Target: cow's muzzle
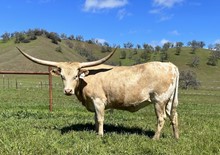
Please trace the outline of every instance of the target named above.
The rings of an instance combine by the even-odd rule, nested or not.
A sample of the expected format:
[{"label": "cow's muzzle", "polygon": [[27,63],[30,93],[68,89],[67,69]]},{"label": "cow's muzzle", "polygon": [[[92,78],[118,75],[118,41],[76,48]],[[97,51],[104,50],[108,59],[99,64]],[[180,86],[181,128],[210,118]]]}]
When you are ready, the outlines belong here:
[{"label": "cow's muzzle", "polygon": [[74,93],[72,89],[64,89],[64,94],[70,96],[70,95],[74,95]]}]

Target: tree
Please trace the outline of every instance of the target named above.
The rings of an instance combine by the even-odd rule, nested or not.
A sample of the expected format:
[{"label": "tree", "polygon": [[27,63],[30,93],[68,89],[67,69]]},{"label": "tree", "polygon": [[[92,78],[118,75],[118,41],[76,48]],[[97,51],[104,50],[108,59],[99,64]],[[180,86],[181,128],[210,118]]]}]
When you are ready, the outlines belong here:
[{"label": "tree", "polygon": [[169,41],[168,43],[165,43],[162,48],[161,50],[160,57],[160,61],[163,62],[167,61],[168,59],[168,50],[170,46],[170,45]]},{"label": "tree", "polygon": [[43,34],[46,35],[50,32],[45,31],[47,30],[39,29],[35,29],[33,30],[32,30],[36,36],[42,36]]},{"label": "tree", "polygon": [[63,32],[60,36],[61,39],[66,40],[68,39],[66,34],[64,33]]},{"label": "tree", "polygon": [[161,47],[157,45],[155,48],[156,53],[157,52],[160,52],[161,48]]},{"label": "tree", "polygon": [[196,73],[190,70],[186,70],[188,71],[182,71],[180,72],[179,85],[182,89],[190,89],[188,88],[199,89],[197,88],[201,85],[199,81],[197,80]]},{"label": "tree", "polygon": [[82,35],[77,35],[76,38],[77,41],[84,41],[84,39]]},{"label": "tree", "polygon": [[63,47],[59,46],[57,47],[56,47],[55,51],[60,52],[62,52],[62,48]]},{"label": "tree", "polygon": [[144,61],[149,61],[151,57],[151,52],[143,51],[142,53],[141,51],[140,58],[146,60]]},{"label": "tree", "polygon": [[70,40],[74,40],[74,35],[71,35],[67,38]]},{"label": "tree", "polygon": [[141,59],[140,58],[136,58],[135,57],[134,62],[135,60],[134,65],[139,64],[141,64]]},{"label": "tree", "polygon": [[154,51],[154,50],[153,46],[152,46],[148,44],[144,43],[143,46],[146,52],[150,52]]},{"label": "tree", "polygon": [[220,51],[220,43],[216,43],[214,48],[216,51]]},{"label": "tree", "polygon": [[175,55],[180,55],[181,49],[181,47],[176,47],[176,50]]},{"label": "tree", "polygon": [[168,54],[168,52],[164,50],[162,50],[162,52],[160,54],[160,61],[163,62],[167,61],[169,57]]},{"label": "tree", "polygon": [[190,62],[190,67],[198,67],[200,60],[201,59],[197,56],[196,56],[194,57],[193,58],[191,64]]},{"label": "tree", "polygon": [[123,49],[120,53],[120,59],[125,59],[126,57],[126,53]]},{"label": "tree", "polygon": [[218,60],[220,57],[220,51],[212,51],[210,54],[209,58],[208,59],[207,65],[216,66],[218,64]]},{"label": "tree", "polygon": [[24,33],[19,32],[15,32],[15,43],[19,43],[24,41],[25,39]]},{"label": "tree", "polygon": [[95,40],[91,39],[86,41],[88,44],[95,44]]},{"label": "tree", "polygon": [[57,42],[61,42],[61,40],[58,34],[54,32],[51,32],[47,34],[47,37],[52,40],[52,43],[57,44],[59,43]]},{"label": "tree", "polygon": [[137,49],[140,49],[142,47],[140,46],[142,45],[138,44],[136,45]]},{"label": "tree", "polygon": [[129,51],[128,55],[128,59],[132,59],[133,53],[132,51]]},{"label": "tree", "polygon": [[191,50],[191,54],[195,54],[196,50],[198,47],[197,41],[196,40],[192,40],[194,41],[190,41],[192,42],[188,44],[190,45],[192,52]]},{"label": "tree", "polygon": [[133,55],[136,55],[137,54],[137,50],[136,47],[133,51]]},{"label": "tree", "polygon": [[200,41],[199,44],[200,48],[203,48],[205,45],[206,44],[202,41]]},{"label": "tree", "polygon": [[10,40],[10,33],[6,33],[8,32],[5,33],[1,36],[4,43],[5,43]]},{"label": "tree", "polygon": [[213,50],[214,49],[214,45],[213,44],[209,44],[208,47],[209,50]]},{"label": "tree", "polygon": [[103,53],[107,52],[111,52],[112,48],[109,46],[102,46],[101,49],[102,54]]},{"label": "tree", "polygon": [[87,58],[85,59],[88,61],[93,61],[98,59],[93,55],[92,49],[79,47],[77,50],[80,55]]},{"label": "tree", "polygon": [[205,45],[206,44],[202,41],[200,41],[192,40],[192,41],[187,43],[188,46],[192,48],[191,54],[195,54],[196,50],[199,48],[203,48]]},{"label": "tree", "polygon": [[37,38],[37,37],[34,31],[30,29],[29,29],[27,33],[26,33],[28,37],[29,40],[36,40]]},{"label": "tree", "polygon": [[179,55],[180,55],[181,49],[184,44],[181,42],[176,42],[176,53],[174,54]]},{"label": "tree", "polygon": [[181,47],[185,44],[183,42],[176,42],[176,47]]},{"label": "tree", "polygon": [[130,42],[126,42],[128,43],[124,43],[124,48],[129,49],[133,48],[133,44]]},{"label": "tree", "polygon": [[110,46],[108,42],[104,42],[102,47],[101,50],[102,53],[109,52],[111,52],[112,48]]},{"label": "tree", "polygon": [[73,48],[74,45],[73,44],[70,40],[66,40],[66,44],[67,44],[69,48]]},{"label": "tree", "polygon": [[165,42],[162,48],[165,52],[166,51],[170,48],[171,44],[172,43],[167,42],[166,44]]},{"label": "tree", "polygon": [[109,43],[105,41],[103,44],[103,46],[110,47]]}]

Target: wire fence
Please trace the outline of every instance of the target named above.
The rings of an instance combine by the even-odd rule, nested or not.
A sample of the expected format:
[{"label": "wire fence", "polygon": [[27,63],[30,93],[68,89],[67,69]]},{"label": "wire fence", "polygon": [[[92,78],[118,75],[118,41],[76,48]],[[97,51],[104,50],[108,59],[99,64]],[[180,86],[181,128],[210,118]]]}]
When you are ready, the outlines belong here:
[{"label": "wire fence", "polygon": [[[53,78],[53,82],[51,82],[51,89],[53,89],[53,96],[50,100],[50,92],[47,91],[50,87],[50,83],[46,75],[49,75],[49,71],[47,74],[43,75],[35,75],[35,74],[28,76],[30,75],[16,75],[0,74],[0,90],[3,90],[3,92],[7,92],[7,90],[16,90],[21,91],[19,95],[15,96],[8,94],[8,96],[0,96],[1,100],[8,100],[6,99],[13,100],[19,102],[24,102],[24,101],[28,102],[32,100],[34,100],[40,102],[47,103],[53,100],[53,104],[59,104],[63,105],[66,103],[70,103],[74,102],[78,102],[76,98],[70,97],[66,97],[63,93],[63,84],[60,78]],[[220,91],[220,81],[210,81],[206,82],[201,82],[201,87],[199,88],[206,91],[179,91],[180,94],[187,95],[201,96],[220,97],[220,93],[215,93]],[[50,111],[52,111],[52,103],[49,103]],[[29,98],[25,96],[29,94]],[[26,91],[27,89],[29,93],[24,92]],[[27,94],[23,95],[22,93]]]},{"label": "wire fence", "polygon": [[[45,79],[46,80],[40,79],[38,81],[36,77],[34,81],[26,80],[20,78],[12,77],[8,77],[4,75],[0,78],[0,89],[27,89],[31,88],[44,89],[48,89],[49,87],[49,81]],[[53,88],[62,88],[63,86],[64,85],[60,82],[53,82],[52,85]]]}]

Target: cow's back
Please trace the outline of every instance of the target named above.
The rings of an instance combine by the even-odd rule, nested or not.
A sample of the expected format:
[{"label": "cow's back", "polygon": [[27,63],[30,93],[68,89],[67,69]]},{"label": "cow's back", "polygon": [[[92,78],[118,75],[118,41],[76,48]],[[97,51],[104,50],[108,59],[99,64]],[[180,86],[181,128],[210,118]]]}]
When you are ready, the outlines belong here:
[{"label": "cow's back", "polygon": [[94,94],[88,94],[91,96],[96,96],[105,100],[106,104],[106,108],[111,108],[127,110],[131,111],[135,111],[147,105],[152,101],[151,94],[162,94],[166,92],[170,85],[170,84],[174,82],[175,76],[175,66],[171,63],[152,62],[133,66],[129,66],[115,67],[105,72],[101,72],[94,75],[88,76],[88,90],[96,90],[90,93],[96,93]]}]

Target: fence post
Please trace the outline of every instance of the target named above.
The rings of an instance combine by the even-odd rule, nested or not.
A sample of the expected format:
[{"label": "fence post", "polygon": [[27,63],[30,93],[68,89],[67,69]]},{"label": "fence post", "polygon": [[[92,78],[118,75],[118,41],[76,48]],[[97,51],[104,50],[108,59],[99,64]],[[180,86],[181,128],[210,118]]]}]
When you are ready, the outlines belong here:
[{"label": "fence post", "polygon": [[[49,110],[52,111],[52,76],[50,72],[52,68],[53,67],[48,67],[48,72],[27,72],[19,71],[21,72],[17,71],[1,71],[0,69],[0,74],[3,74],[3,89],[7,87],[8,85],[8,89],[10,87],[10,83],[9,78],[5,78],[4,74],[19,74],[24,75],[22,74],[36,75],[34,74],[39,75],[47,75],[49,80]],[[16,88],[18,88],[18,83],[16,78]],[[42,86],[42,83],[41,84]],[[12,84],[11,85],[12,87]]]},{"label": "fence post", "polygon": [[8,89],[10,86],[10,82],[8,77],[7,79]]},{"label": "fence post", "polygon": [[49,82],[49,107],[51,113],[52,111],[52,76],[50,72],[52,68],[50,67],[48,67],[49,76],[48,74]]},{"label": "fence post", "polygon": [[17,78],[15,82],[16,82],[16,89],[18,89],[18,85]]},{"label": "fence post", "polygon": [[3,73],[3,90],[5,87],[5,77]]}]

